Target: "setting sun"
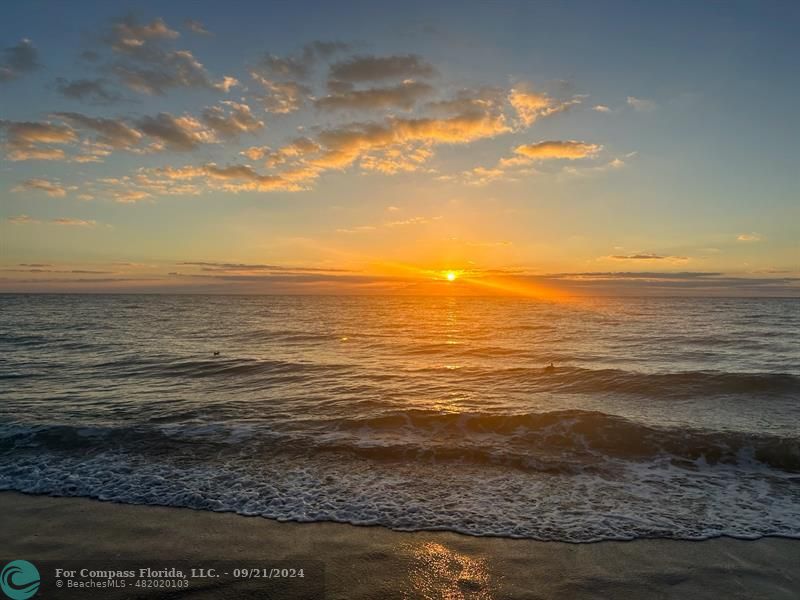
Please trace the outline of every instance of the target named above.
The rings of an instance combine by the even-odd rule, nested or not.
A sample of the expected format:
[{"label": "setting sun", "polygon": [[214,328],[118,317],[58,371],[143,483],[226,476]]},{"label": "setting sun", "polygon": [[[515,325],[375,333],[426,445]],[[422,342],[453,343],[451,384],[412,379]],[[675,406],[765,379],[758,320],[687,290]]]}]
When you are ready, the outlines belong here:
[{"label": "setting sun", "polygon": [[456,280],[457,276],[456,272],[452,271],[447,271],[446,276],[447,280],[451,282]]}]

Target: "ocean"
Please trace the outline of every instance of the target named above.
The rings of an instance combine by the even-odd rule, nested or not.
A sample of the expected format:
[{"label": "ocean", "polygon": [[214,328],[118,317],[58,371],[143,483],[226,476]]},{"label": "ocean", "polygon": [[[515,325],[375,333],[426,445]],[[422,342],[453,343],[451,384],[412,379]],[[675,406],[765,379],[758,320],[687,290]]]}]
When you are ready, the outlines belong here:
[{"label": "ocean", "polygon": [[174,506],[297,521],[334,521],[404,530],[450,530],[467,534],[581,542],[611,539],[800,536],[800,299],[605,298],[552,302],[521,298],[126,295],[0,295],[0,489],[130,503]]}]

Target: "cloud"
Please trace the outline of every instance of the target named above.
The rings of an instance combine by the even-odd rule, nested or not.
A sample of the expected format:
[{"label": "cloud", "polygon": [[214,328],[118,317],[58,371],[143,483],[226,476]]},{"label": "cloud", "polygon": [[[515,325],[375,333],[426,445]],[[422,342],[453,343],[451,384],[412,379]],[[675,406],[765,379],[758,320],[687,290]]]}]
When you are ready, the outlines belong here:
[{"label": "cloud", "polygon": [[234,77],[226,76],[216,82],[210,80],[202,64],[188,51],[175,51],[164,55],[164,59],[159,68],[142,68],[119,64],[115,65],[112,70],[123,83],[132,90],[149,95],[164,95],[169,88],[177,87],[196,88],[203,88],[226,92],[239,83]]},{"label": "cloud", "polygon": [[115,271],[104,271],[80,269],[57,269],[37,268],[40,267],[47,267],[51,265],[32,265],[20,264],[21,267],[32,267],[34,268],[18,269],[0,269],[0,271],[9,272],[32,273],[46,273],[69,274],[113,274]]},{"label": "cloud", "polygon": [[[293,178],[290,173],[284,173],[280,175],[266,174],[261,174],[248,165],[233,165],[221,167],[213,163],[209,163],[201,166],[167,167],[153,170],[153,174],[168,181],[176,181],[202,179],[210,189],[219,189],[232,192],[253,191],[263,192],[272,191],[298,191],[302,189],[303,177]],[[316,175],[312,172],[310,178]]]},{"label": "cloud", "polygon": [[527,169],[520,171],[516,170],[512,171],[509,167],[518,165],[508,164],[508,159],[501,159],[501,163],[506,160],[506,165],[501,164],[493,168],[488,168],[480,166],[474,168],[463,173],[464,178],[468,184],[476,186],[483,186],[495,181],[502,181],[511,182],[518,181],[521,175],[529,175],[535,172],[531,169]]},{"label": "cloud", "polygon": [[362,233],[375,230],[377,227],[370,225],[364,225],[348,228],[337,228],[336,231],[337,233],[350,234]]},{"label": "cloud", "polygon": [[112,27],[113,32],[110,41],[115,50],[122,51],[133,51],[144,46],[150,39],[173,39],[179,36],[178,32],[169,28],[162,18],[157,18],[146,24],[139,24],[134,16],[130,15],[117,20]]},{"label": "cloud", "polygon": [[388,228],[401,227],[412,225],[417,225],[428,224],[432,221],[436,221],[441,219],[441,216],[437,216],[429,218],[422,216],[417,216],[406,219],[388,222],[384,226]]},{"label": "cloud", "polygon": [[546,160],[557,159],[574,160],[589,157],[595,154],[601,150],[603,146],[580,141],[569,140],[567,141],[546,141],[530,144],[517,146],[514,150],[515,153],[526,158],[536,160]]},{"label": "cloud", "polygon": [[269,54],[262,58],[256,68],[259,72],[268,76],[275,77],[298,79],[304,79],[309,76],[314,66],[320,61],[328,59],[336,53],[346,51],[350,48],[349,44],[337,41],[314,41],[304,46],[299,53],[283,57]]},{"label": "cloud", "polygon": [[426,108],[436,115],[454,115],[468,113],[493,112],[501,112],[507,99],[506,90],[490,86],[483,86],[478,88],[468,88],[459,90],[450,98],[433,102],[427,104]]},{"label": "cloud", "polygon": [[760,235],[756,233],[752,232],[750,233],[743,233],[738,235],[736,239],[741,242],[756,242],[762,239]]},{"label": "cloud", "polygon": [[302,137],[293,140],[278,150],[273,151],[268,147],[252,147],[240,152],[252,160],[265,160],[266,166],[271,167],[282,165],[293,160],[299,159],[317,152],[321,149],[320,145],[308,138]]},{"label": "cloud", "polygon": [[608,106],[599,104],[592,107],[592,110],[603,113],[608,113],[612,112],[610,108]]},{"label": "cloud", "polygon": [[381,57],[373,56],[356,56],[346,60],[334,63],[330,69],[329,75],[331,79],[346,82],[352,82],[377,81],[389,79],[428,78],[436,74],[434,67],[419,56],[412,54]]},{"label": "cloud", "polygon": [[703,279],[720,277],[724,273],[716,272],[700,272],[689,271],[685,272],[589,272],[559,273],[544,275],[543,277],[558,279],[644,279],[664,280],[687,279]]},{"label": "cloud", "polygon": [[634,253],[636,254],[624,255],[616,255],[609,257],[617,260],[660,260],[665,259],[668,257],[659,255],[652,253]]},{"label": "cloud", "polygon": [[40,191],[45,193],[49,196],[54,197],[64,197],[67,193],[67,189],[57,182],[41,178],[30,178],[10,190],[13,192]]},{"label": "cloud", "polygon": [[476,140],[495,136],[511,131],[499,106],[492,103],[469,103],[460,100],[459,107],[464,111],[441,118],[430,117],[410,118],[387,117],[381,121],[354,122],[321,130],[312,138],[298,138],[286,146],[273,150],[266,147],[251,147],[241,153],[253,160],[265,159],[267,167],[284,169],[277,174],[285,180],[306,184],[328,170],[342,170],[356,163],[363,171],[375,171],[388,174],[418,170],[433,154],[432,148],[437,145],[465,144]]},{"label": "cloud", "polygon": [[394,86],[361,90],[351,90],[325,96],[316,100],[314,104],[317,108],[328,111],[345,109],[360,110],[387,109],[395,107],[410,110],[419,99],[433,93],[434,88],[426,83],[408,80]]},{"label": "cloud", "polygon": [[240,154],[248,158],[253,161],[261,160],[270,154],[271,150],[268,146],[253,146],[241,151],[240,150]]},{"label": "cloud", "polygon": [[343,272],[347,273],[354,272],[349,269],[336,268],[330,267],[310,267],[267,264],[230,263],[210,261],[185,261],[178,264],[185,266],[190,266],[201,267],[201,270],[212,272],[235,272],[239,273],[248,271],[257,272],[271,271],[278,272]]},{"label": "cloud", "polygon": [[579,166],[568,165],[563,167],[561,171],[562,175],[578,177],[582,177],[621,169],[626,167],[627,163],[625,159],[635,156],[636,152],[627,154],[624,158],[616,157],[602,164],[587,166]]},{"label": "cloud", "polygon": [[206,108],[202,113],[202,121],[218,135],[225,138],[234,138],[243,133],[254,133],[264,128],[264,123],[254,117],[248,105],[231,101],[222,101],[220,106]]},{"label": "cloud", "polygon": [[140,169],[131,176],[101,178],[85,184],[85,189],[95,197],[109,197],[118,203],[130,204],[151,199],[155,196],[174,196],[198,195],[203,191],[200,187],[189,183],[173,180],[159,174],[160,169]]},{"label": "cloud", "polygon": [[[532,168],[533,163],[549,160],[575,160],[587,158],[594,158],[596,154],[602,150],[602,146],[580,141],[568,140],[566,141],[544,141],[536,143],[518,146],[514,148],[515,156],[501,158],[494,167],[489,168],[480,166],[462,173],[467,183],[471,185],[485,185],[494,181],[505,181],[509,182],[518,181],[521,177],[539,173],[537,169]],[[622,166],[623,161],[613,162],[598,168],[604,169],[612,168],[608,165]]]},{"label": "cloud", "polygon": [[121,120],[86,116],[82,114],[73,112],[60,112],[53,114],[76,128],[90,130],[96,133],[98,142],[119,149],[130,149],[139,144],[143,136],[141,132],[127,124]]},{"label": "cloud", "polygon": [[1,53],[0,64],[0,83],[10,81],[18,78],[27,73],[34,71],[40,67],[38,60],[38,51],[31,41],[24,38],[14,46],[4,48]]},{"label": "cloud", "polygon": [[517,113],[523,125],[527,127],[533,124],[538,118],[545,117],[565,111],[571,107],[582,102],[581,97],[575,97],[565,101],[557,100],[544,93],[533,91],[526,85],[511,89],[508,100]]},{"label": "cloud", "polygon": [[628,96],[626,102],[630,106],[635,110],[641,112],[649,112],[655,110],[657,104],[653,101],[648,99],[644,99],[631,96]]},{"label": "cloud", "polygon": [[680,263],[689,261],[690,257],[682,256],[660,255],[655,253],[641,252],[624,255],[614,255],[601,258],[622,261],[663,261],[673,263]]},{"label": "cloud", "polygon": [[299,110],[303,105],[306,99],[311,93],[311,89],[304,85],[296,82],[282,82],[274,81],[264,77],[258,73],[252,72],[251,77],[265,89],[267,93],[265,96],[256,96],[263,104],[265,111],[278,114],[287,114]]},{"label": "cloud", "polygon": [[11,216],[6,219],[13,224],[17,225],[22,224],[32,224],[39,223],[39,221],[25,214],[20,214],[22,215]]},{"label": "cloud", "polygon": [[144,24],[140,23],[132,15],[118,20],[113,24],[110,32],[103,39],[117,57],[110,67],[110,71],[116,75],[124,85],[137,92],[149,95],[163,95],[168,89],[177,87],[209,89],[226,92],[239,83],[234,77],[226,76],[218,80],[213,80],[201,62],[189,50],[172,50],[165,45],[181,35],[170,27],[160,18]]},{"label": "cloud", "polygon": [[101,78],[97,79],[80,79],[71,81],[63,78],[57,78],[56,83],[56,88],[64,97],[92,104],[105,105],[114,103],[122,99],[121,94],[107,87],[107,81]]},{"label": "cloud", "polygon": [[65,144],[76,140],[76,133],[68,126],[48,122],[12,121],[0,120],[0,128],[5,136],[6,157],[11,161],[32,160],[59,160],[64,158],[65,154],[62,149],[44,146],[40,144]]},{"label": "cloud", "polygon": [[159,113],[156,117],[146,116],[139,119],[136,124],[141,131],[150,136],[155,138],[169,149],[179,151],[191,151],[200,145],[214,141],[213,133],[203,127],[202,123],[196,119],[188,115],[176,117],[168,113]]},{"label": "cloud", "polygon": [[360,167],[367,171],[376,171],[385,174],[394,174],[400,172],[410,172],[418,170],[433,154],[432,150],[425,145],[403,145],[385,149],[377,154],[369,154],[362,157],[360,161]]},{"label": "cloud", "polygon": [[470,112],[443,119],[431,118],[400,118],[390,117],[383,123],[354,123],[347,126],[323,131],[317,136],[317,140],[324,148],[322,154],[310,162],[324,168],[344,168],[359,158],[373,151],[379,151],[415,143],[430,144],[461,144],[484,138],[490,137],[510,131],[502,114]]},{"label": "cloud", "polygon": [[47,122],[20,122],[0,120],[0,126],[5,130],[10,143],[66,143],[74,140],[76,136],[74,131],[68,127]]},{"label": "cloud", "polygon": [[[584,97],[561,99],[532,90],[527,84],[518,84],[512,90],[487,86],[457,91],[452,95],[425,79],[438,74],[434,66],[416,54],[387,56],[337,55],[350,47],[340,42],[312,42],[293,55],[278,57],[269,55],[250,68],[255,94],[248,90],[248,98],[210,103],[198,113],[169,112],[125,117],[92,116],[78,112],[55,112],[53,123],[12,124],[0,121],[7,139],[6,150],[15,159],[36,158],[77,162],[99,162],[119,149],[143,155],[161,151],[191,151],[215,143],[214,153],[231,150],[247,157],[251,164],[228,164],[223,155],[212,163],[207,155],[184,166],[157,168],[143,167],[126,175],[84,182],[75,194],[87,198],[110,198],[120,202],[135,202],[163,195],[195,195],[211,190],[238,191],[297,191],[309,188],[325,171],[350,169],[387,174],[434,170],[427,165],[440,145],[463,145],[519,130],[519,122],[529,124],[542,117],[566,110]],[[173,49],[181,34],[162,19],[141,21],[131,16],[116,20],[101,38],[109,63],[96,65],[104,76],[77,80],[57,79],[58,91],[69,98],[103,104],[115,100],[113,72],[144,93],[161,94],[173,86],[228,90],[234,79],[221,83],[213,79],[189,51]],[[517,147],[513,156],[502,159],[495,168],[475,168],[472,179],[483,181],[532,173],[537,160],[592,158],[602,147],[579,141],[547,141]],[[321,123],[319,114],[308,123],[286,120],[301,135],[277,145],[259,143],[244,149],[219,142],[261,132],[266,126],[259,104],[269,113],[289,114],[307,105],[327,113]],[[45,128],[51,134],[19,132],[23,125]],[[330,65],[327,74],[314,72],[322,63]],[[338,111],[353,111],[356,115],[337,116]]]},{"label": "cloud", "polygon": [[58,225],[66,226],[89,227],[93,227],[97,225],[97,222],[94,220],[87,220],[72,218],[55,218],[51,222]]},{"label": "cloud", "polygon": [[352,234],[363,233],[373,231],[380,229],[391,229],[399,227],[403,227],[417,225],[426,225],[442,219],[442,216],[427,217],[421,216],[416,216],[405,219],[386,222],[380,225],[364,225],[347,228],[340,228],[336,229],[336,233]]},{"label": "cloud", "polygon": [[[253,116],[250,107],[242,103],[231,101],[222,101],[219,105],[207,108],[201,114],[199,119],[188,115],[174,116],[168,113],[142,117],[132,124],[120,119],[96,118],[73,112],[62,112],[53,114],[77,129],[89,130],[97,134],[94,145],[85,146],[83,157],[74,157],[78,162],[87,162],[94,155],[100,156],[109,154],[111,149],[122,149],[141,152],[149,152],[164,149],[183,151],[192,150],[201,145],[216,142],[218,137],[232,139],[243,133],[253,133],[263,129],[264,123]],[[155,138],[155,142],[145,149],[138,148],[145,135]]]},{"label": "cloud", "polygon": [[[52,115],[63,123],[0,121],[0,129],[5,134],[7,155],[10,160],[44,159],[51,160],[68,160],[78,162],[98,162],[118,149],[141,153],[165,150],[190,151],[203,144],[214,143],[220,138],[234,138],[240,134],[257,132],[264,127],[264,123],[254,117],[249,106],[240,102],[222,101],[219,105],[205,109],[199,119],[189,115],[175,116],[168,113],[160,113],[154,116],[142,116],[132,123],[122,119],[94,117],[75,112],[57,112]],[[68,157],[63,149],[44,144],[57,144],[62,145],[70,143],[75,152]],[[80,132],[92,132],[94,136],[81,139],[76,134]],[[145,135],[153,139],[152,143],[144,147]]]},{"label": "cloud", "polygon": [[40,160],[63,160],[67,156],[61,148],[41,147],[31,145],[23,146],[13,146],[9,145],[7,151],[6,158],[11,161]]},{"label": "cloud", "polygon": [[116,202],[124,204],[133,204],[147,199],[153,197],[148,191],[128,189],[130,190],[122,190],[114,191],[112,194]]},{"label": "cloud", "polygon": [[534,280],[557,284],[564,289],[579,294],[585,293],[594,294],[672,295],[677,294],[715,296],[758,296],[771,295],[796,297],[800,288],[800,278],[786,277],[736,277],[717,272],[587,272],[583,273],[562,273],[529,277]]},{"label": "cloud", "polygon": [[193,33],[201,35],[214,35],[206,29],[202,23],[196,20],[191,19],[187,19],[183,22],[186,28]]}]

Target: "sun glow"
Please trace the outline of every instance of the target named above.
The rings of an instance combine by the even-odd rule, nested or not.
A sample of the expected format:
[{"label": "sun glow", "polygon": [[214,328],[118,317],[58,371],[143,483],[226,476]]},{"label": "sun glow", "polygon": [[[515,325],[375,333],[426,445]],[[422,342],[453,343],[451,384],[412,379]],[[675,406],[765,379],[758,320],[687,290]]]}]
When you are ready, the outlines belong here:
[{"label": "sun glow", "polygon": [[448,271],[445,276],[448,281],[452,282],[456,280],[457,278],[457,273],[453,271]]}]

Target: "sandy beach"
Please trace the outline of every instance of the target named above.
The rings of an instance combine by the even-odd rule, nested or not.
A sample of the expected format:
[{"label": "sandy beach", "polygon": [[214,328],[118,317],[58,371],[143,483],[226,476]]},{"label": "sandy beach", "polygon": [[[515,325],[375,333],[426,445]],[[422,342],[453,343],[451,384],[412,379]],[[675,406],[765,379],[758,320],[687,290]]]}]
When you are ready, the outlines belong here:
[{"label": "sandy beach", "polygon": [[[797,598],[800,594],[800,541],[774,538],[754,541],[719,539],[697,542],[658,540],[573,544],[465,536],[447,532],[397,532],[378,527],[361,527],[332,523],[284,523],[261,518],[162,507],[123,505],[86,499],[31,496],[8,492],[0,494],[0,510],[4,516],[3,555],[32,561],[112,559],[129,560],[167,559],[192,561],[224,558],[236,560],[314,559],[324,562],[326,597],[333,599],[378,598],[524,598],[528,599],[587,598]],[[194,597],[241,597],[235,589],[220,589],[187,595]],[[152,592],[148,597],[180,597],[174,592]]]}]

